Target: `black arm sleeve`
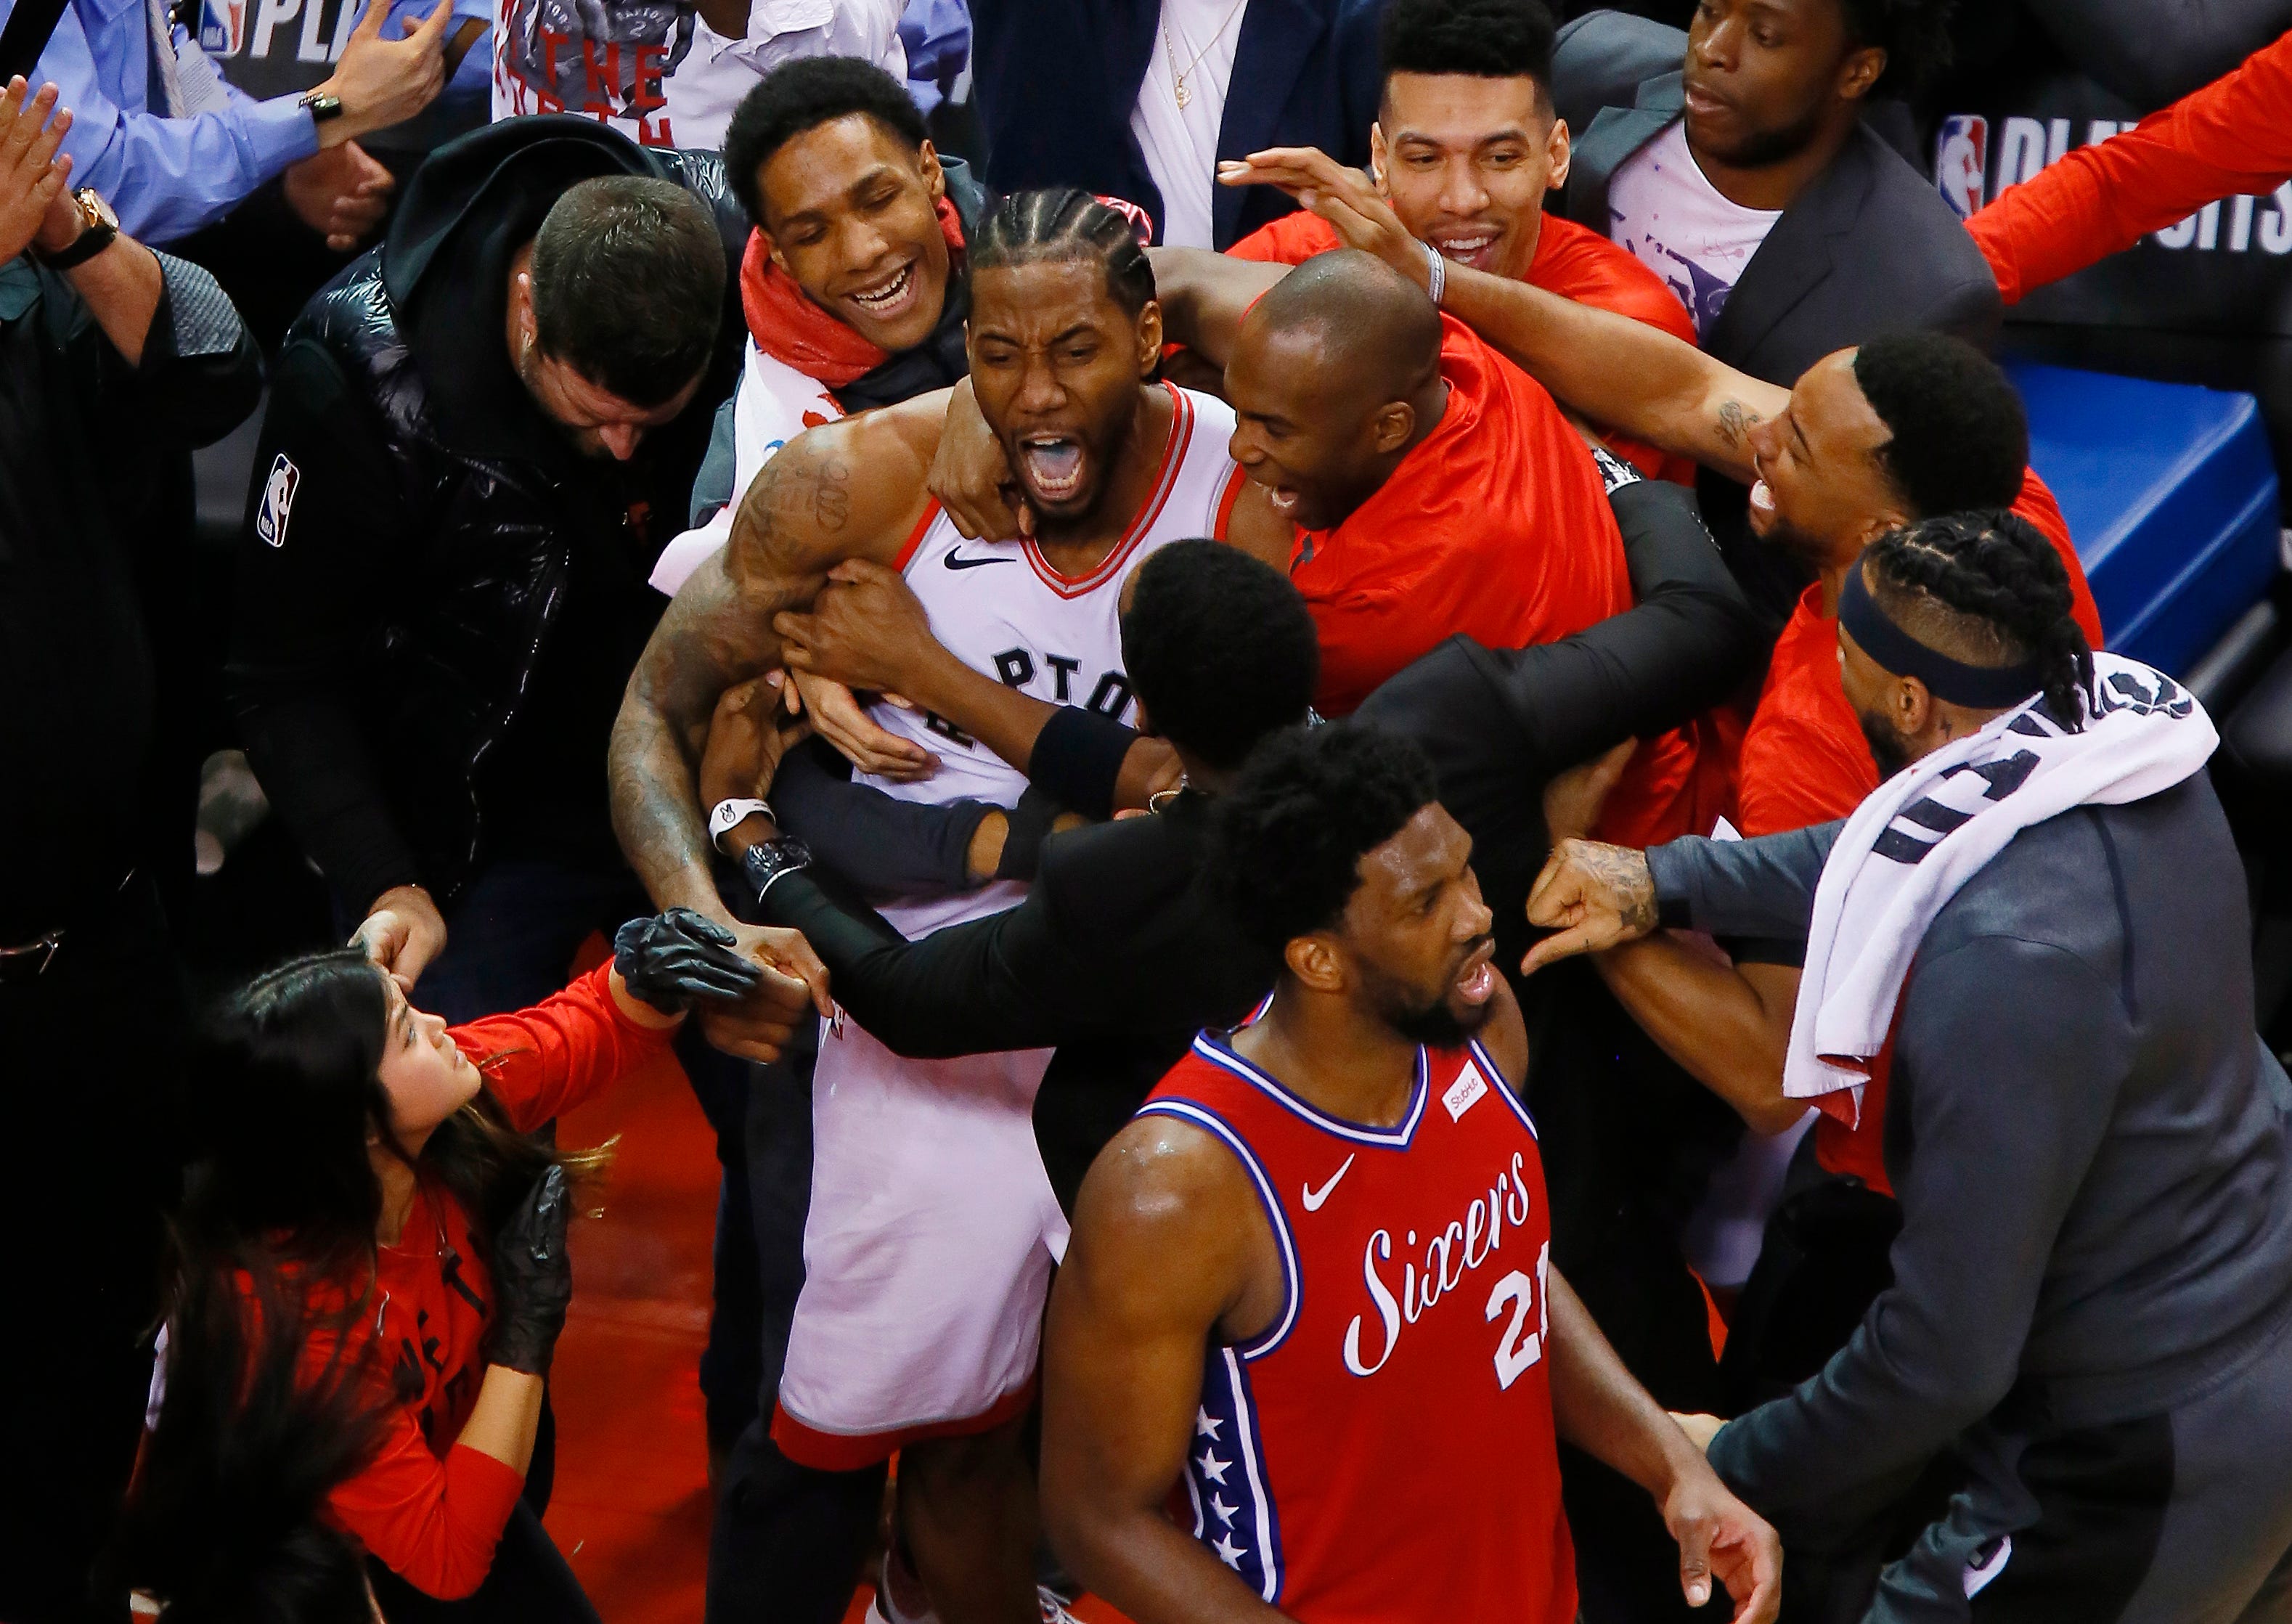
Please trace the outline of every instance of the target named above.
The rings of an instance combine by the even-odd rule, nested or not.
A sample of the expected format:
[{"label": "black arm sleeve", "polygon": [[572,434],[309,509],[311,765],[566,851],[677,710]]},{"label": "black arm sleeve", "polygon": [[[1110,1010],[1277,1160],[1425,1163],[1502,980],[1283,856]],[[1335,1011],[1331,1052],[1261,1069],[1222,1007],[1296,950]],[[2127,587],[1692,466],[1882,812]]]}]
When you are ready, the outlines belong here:
[{"label": "black arm sleeve", "polygon": [[289,829],[350,907],[361,909],[383,890],[422,878],[414,853],[389,811],[351,696],[360,685],[373,683],[384,607],[399,586],[397,563],[416,527],[379,443],[379,431],[351,396],[333,360],[315,343],[290,341],[281,353],[260,438],[240,557],[226,695],[254,769]]},{"label": "black arm sleeve", "polygon": [[831,772],[811,748],[796,748],[784,758],[771,787],[772,807],[783,829],[803,839],[819,861],[871,900],[933,896],[978,888],[968,870],[969,848],[981,822],[996,807],[973,798],[937,804],[905,801]]},{"label": "black arm sleeve", "polygon": [[879,918],[846,910],[801,871],[773,884],[761,906],[765,923],[800,929],[827,966],[837,1001],[878,1040],[904,1057],[926,1058],[1049,1046],[1059,1040],[1062,979],[1056,967],[1068,955],[1058,947],[1049,907],[1038,891],[1016,908],[978,920],[944,927],[910,943]]},{"label": "black arm sleeve", "polygon": [[1667,482],[1642,481],[1619,488],[1610,497],[1624,537],[1636,606],[1559,642],[1520,650],[1469,650],[1540,758],[1558,767],[1586,760],[1626,738],[1642,738],[1675,727],[1718,702],[1747,674],[1757,656],[1758,633],[1755,618],[1700,519],[1692,492]]}]

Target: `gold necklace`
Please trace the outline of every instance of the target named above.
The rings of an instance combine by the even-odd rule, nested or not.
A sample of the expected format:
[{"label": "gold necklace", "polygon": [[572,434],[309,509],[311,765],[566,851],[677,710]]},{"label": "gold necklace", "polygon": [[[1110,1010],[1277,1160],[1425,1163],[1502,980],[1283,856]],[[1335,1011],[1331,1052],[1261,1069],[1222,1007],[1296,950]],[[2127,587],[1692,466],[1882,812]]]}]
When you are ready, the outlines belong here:
[{"label": "gold necklace", "polygon": [[1210,37],[1209,43],[1201,47],[1182,69],[1177,64],[1177,53],[1167,25],[1166,0],[1159,25],[1168,60],[1172,67],[1175,104],[1181,110],[1189,106],[1192,96],[1186,84],[1186,77],[1217,43],[1247,0],[1236,0]]}]

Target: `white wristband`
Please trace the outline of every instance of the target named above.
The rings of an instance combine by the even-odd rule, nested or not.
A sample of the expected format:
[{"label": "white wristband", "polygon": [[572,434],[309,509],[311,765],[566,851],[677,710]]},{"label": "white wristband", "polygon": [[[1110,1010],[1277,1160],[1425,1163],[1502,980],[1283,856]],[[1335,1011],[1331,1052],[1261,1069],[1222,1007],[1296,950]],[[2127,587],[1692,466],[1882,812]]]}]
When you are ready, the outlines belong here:
[{"label": "white wristband", "polygon": [[722,837],[747,817],[760,812],[769,819],[774,816],[767,801],[752,798],[728,798],[715,804],[707,821],[710,842],[721,853]]},{"label": "white wristband", "polygon": [[1441,252],[1431,244],[1420,240],[1418,245],[1426,255],[1429,273],[1428,293],[1436,308],[1441,304],[1445,289],[1446,261]]}]

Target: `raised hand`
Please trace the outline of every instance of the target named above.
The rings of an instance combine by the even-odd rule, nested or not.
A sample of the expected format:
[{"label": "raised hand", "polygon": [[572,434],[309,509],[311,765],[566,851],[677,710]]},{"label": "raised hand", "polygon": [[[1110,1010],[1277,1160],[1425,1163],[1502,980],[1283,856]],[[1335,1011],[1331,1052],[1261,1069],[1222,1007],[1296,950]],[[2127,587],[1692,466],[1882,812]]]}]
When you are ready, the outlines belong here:
[{"label": "raised hand", "polygon": [[1371,253],[1412,280],[1430,288],[1425,246],[1408,233],[1392,207],[1365,173],[1342,166],[1315,148],[1264,149],[1242,159],[1220,161],[1217,178],[1221,185],[1271,184],[1296,199],[1302,206],[1328,222],[1348,246]]},{"label": "raised hand", "polygon": [[1529,924],[1555,929],[1557,933],[1535,944],[1523,959],[1521,972],[1525,975],[1564,957],[1602,949],[1649,934],[1657,925],[1656,892],[1644,854],[1637,850],[1578,839],[1564,839],[1558,844],[1530,892],[1526,909]]},{"label": "raised hand", "polygon": [[[44,246],[64,247],[75,227],[65,190],[71,159],[57,158],[58,146],[72,123],[70,112],[54,113],[59,88],[48,83],[31,93],[21,76],[11,79],[0,95],[0,263],[12,260],[40,237]],[[47,240],[59,232],[65,240]]]},{"label": "raised hand", "polygon": [[394,41],[382,35],[390,0],[367,0],[367,9],[353,29],[332,75],[316,91],[335,96],[342,103],[341,114],[317,125],[320,148],[333,148],[369,132],[400,123],[423,110],[440,93],[446,79],[444,41],[451,19],[451,0],[441,0],[426,19]]}]

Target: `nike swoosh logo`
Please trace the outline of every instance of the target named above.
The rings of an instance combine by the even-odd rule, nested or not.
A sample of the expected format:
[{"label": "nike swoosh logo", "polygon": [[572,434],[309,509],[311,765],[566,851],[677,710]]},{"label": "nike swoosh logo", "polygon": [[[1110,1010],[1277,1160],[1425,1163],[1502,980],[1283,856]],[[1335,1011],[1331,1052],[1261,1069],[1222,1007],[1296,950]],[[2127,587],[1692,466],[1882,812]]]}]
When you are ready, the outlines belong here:
[{"label": "nike swoosh logo", "polygon": [[943,559],[944,566],[950,570],[970,570],[1013,561],[1009,556],[965,557],[952,550]]},{"label": "nike swoosh logo", "polygon": [[1303,1187],[1303,1200],[1305,1209],[1309,1212],[1319,1211],[1353,1163],[1354,1156],[1350,1154],[1333,1176],[1317,1191],[1309,1184]]}]

